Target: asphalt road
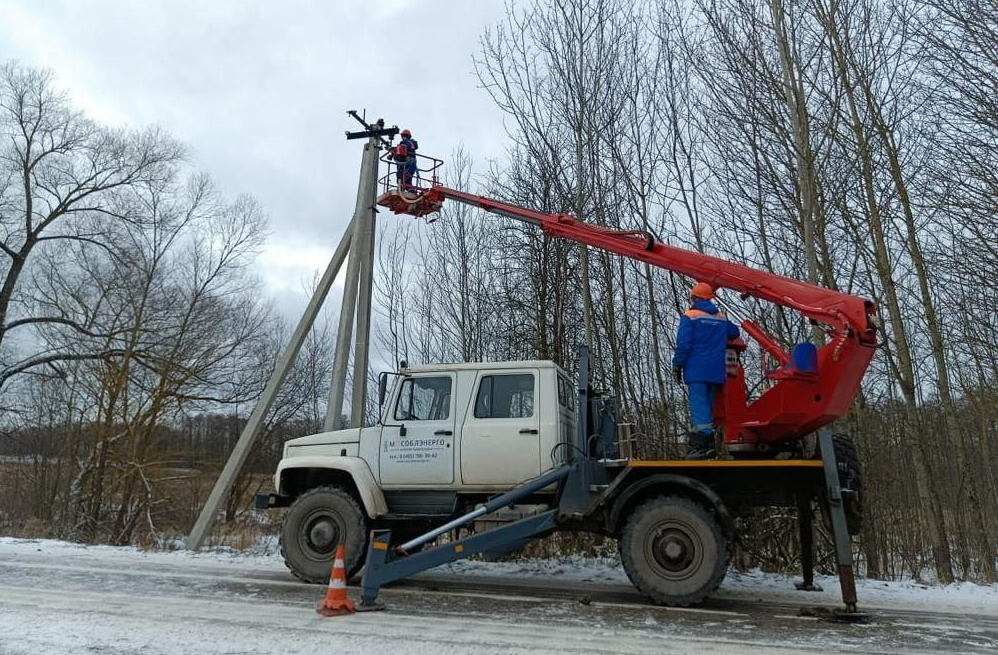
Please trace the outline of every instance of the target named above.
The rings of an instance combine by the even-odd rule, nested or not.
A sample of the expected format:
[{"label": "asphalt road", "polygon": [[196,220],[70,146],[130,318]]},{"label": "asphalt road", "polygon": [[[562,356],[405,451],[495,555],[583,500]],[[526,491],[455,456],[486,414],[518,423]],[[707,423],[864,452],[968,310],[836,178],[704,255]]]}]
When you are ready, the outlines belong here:
[{"label": "asphalt road", "polygon": [[664,608],[653,606],[629,586],[536,578],[501,578],[429,573],[382,590],[386,611],[322,620],[311,610],[324,589],[299,583],[279,566],[259,563],[116,556],[105,551],[5,551],[0,545],[0,655],[73,652],[154,653],[204,652],[247,653],[287,652],[374,653],[437,655],[443,653],[779,653],[802,652],[938,653],[998,653],[998,617],[871,607],[871,621],[865,625],[841,625],[798,615],[810,603],[805,593],[799,602],[776,602],[721,592],[697,608]]}]

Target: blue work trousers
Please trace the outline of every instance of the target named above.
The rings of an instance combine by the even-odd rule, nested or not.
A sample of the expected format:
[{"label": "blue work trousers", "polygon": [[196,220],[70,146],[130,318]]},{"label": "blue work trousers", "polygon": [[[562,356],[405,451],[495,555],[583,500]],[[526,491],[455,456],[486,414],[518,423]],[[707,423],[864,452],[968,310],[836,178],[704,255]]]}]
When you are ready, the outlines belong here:
[{"label": "blue work trousers", "polygon": [[413,184],[413,179],[417,172],[417,164],[415,156],[410,156],[407,160],[405,166],[404,179],[404,183],[407,187]]},{"label": "blue work trousers", "polygon": [[722,385],[714,383],[702,382],[689,382],[688,385],[690,409],[693,432],[704,434],[713,434],[714,430],[713,415],[713,408],[718,392]]}]

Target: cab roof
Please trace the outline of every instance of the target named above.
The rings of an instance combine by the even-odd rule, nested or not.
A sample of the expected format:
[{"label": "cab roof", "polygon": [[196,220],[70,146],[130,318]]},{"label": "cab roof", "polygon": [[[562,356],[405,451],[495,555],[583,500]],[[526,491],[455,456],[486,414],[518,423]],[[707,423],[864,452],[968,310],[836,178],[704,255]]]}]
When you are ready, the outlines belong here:
[{"label": "cab roof", "polygon": [[409,366],[401,371],[410,373],[440,371],[481,370],[498,370],[532,368],[545,369],[552,368],[563,374],[567,375],[563,369],[550,360],[524,360],[520,361],[488,362],[454,363],[442,363],[415,365]]}]

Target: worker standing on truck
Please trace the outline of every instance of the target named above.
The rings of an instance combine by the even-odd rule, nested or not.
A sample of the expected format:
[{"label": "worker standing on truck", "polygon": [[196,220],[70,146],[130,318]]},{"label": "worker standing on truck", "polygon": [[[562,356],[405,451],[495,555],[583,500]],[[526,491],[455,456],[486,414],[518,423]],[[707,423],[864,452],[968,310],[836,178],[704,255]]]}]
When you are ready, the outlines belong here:
[{"label": "worker standing on truck", "polygon": [[738,327],[727,319],[711,301],[716,296],[713,287],[705,282],[698,282],[691,289],[691,307],[680,320],[673,363],[673,374],[676,380],[687,383],[692,424],[690,436],[690,449],[686,459],[707,459],[715,455],[714,438],[713,407],[718,392],[726,379],[726,354],[727,342],[740,336]]}]

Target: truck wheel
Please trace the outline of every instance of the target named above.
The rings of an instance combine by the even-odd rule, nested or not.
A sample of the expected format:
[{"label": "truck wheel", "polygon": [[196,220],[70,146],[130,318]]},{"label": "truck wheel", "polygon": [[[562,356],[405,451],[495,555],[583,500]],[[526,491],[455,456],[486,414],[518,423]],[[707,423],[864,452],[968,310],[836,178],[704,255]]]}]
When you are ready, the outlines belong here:
[{"label": "truck wheel", "polygon": [[853,492],[843,496],[843,503],[848,531],[850,535],[858,535],[862,530],[864,516],[862,500],[863,487],[862,472],[856,447],[853,439],[850,435],[842,434],[833,434],[833,443],[839,478],[840,486]]},{"label": "truck wheel", "polygon": [[727,541],[719,524],[703,506],[689,499],[678,496],[661,496],[647,501],[637,507],[629,517],[620,539],[621,558],[625,571],[636,588],[658,604],[684,606],[698,603],[718,588],[726,573],[730,557]]},{"label": "truck wheel", "polygon": [[363,512],[351,495],[339,487],[325,486],[312,489],[298,497],[288,510],[282,526],[281,539],[281,552],[286,565],[297,578],[308,583],[328,583],[330,576],[337,545],[343,542],[345,549],[345,561],[348,578],[361,569],[366,555],[367,527]]}]

